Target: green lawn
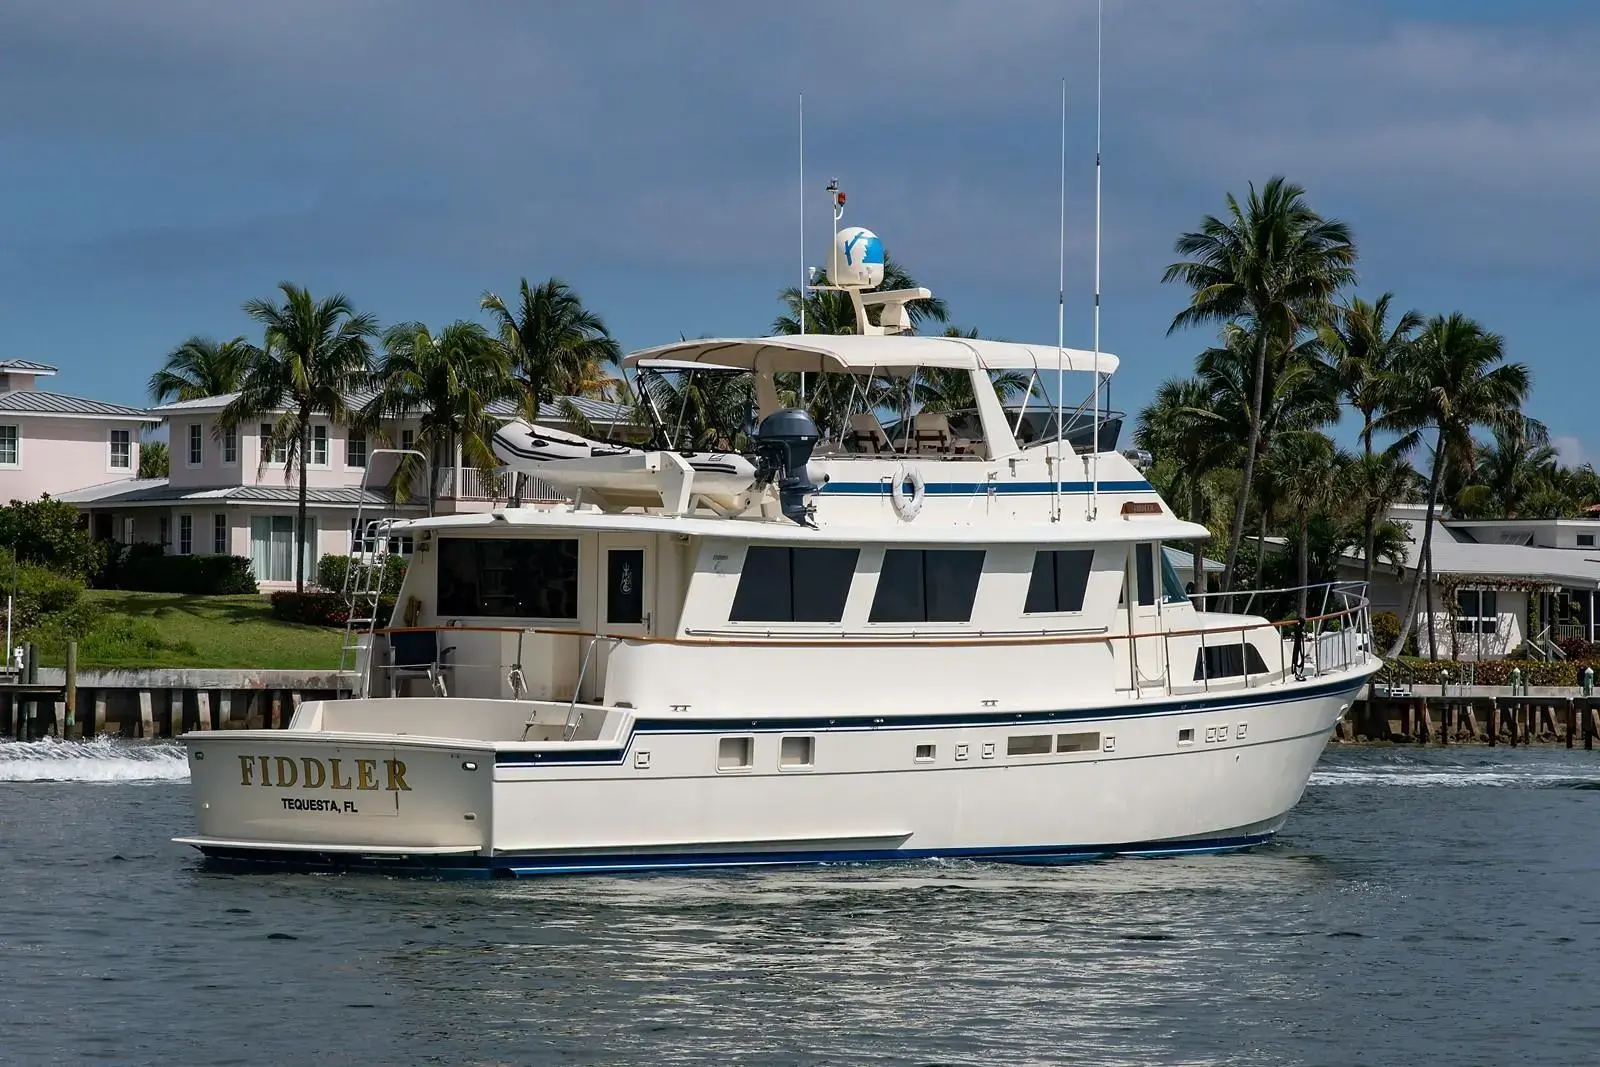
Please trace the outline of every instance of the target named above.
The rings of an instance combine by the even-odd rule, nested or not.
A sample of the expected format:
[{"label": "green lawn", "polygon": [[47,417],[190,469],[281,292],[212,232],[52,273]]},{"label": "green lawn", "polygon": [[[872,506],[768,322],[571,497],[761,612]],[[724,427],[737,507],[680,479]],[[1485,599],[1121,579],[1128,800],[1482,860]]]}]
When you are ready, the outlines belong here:
[{"label": "green lawn", "polygon": [[[343,630],[280,622],[271,616],[269,598],[261,595],[209,596],[88,589],[83,597],[101,615],[94,629],[80,641],[79,662],[82,667],[154,667],[332,669],[338,667]],[[59,666],[65,656],[59,649],[47,649],[43,662]]]}]

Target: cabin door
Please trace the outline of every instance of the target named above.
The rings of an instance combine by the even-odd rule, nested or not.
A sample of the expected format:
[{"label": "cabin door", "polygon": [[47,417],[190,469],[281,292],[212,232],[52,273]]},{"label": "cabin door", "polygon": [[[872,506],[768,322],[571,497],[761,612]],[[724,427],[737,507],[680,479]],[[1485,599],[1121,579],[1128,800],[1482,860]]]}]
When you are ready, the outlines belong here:
[{"label": "cabin door", "polygon": [[1125,600],[1129,614],[1127,631],[1134,636],[1129,642],[1134,687],[1139,690],[1167,686],[1168,652],[1162,633],[1163,623],[1161,608],[1161,572],[1157,555],[1158,545],[1152,541],[1134,544],[1127,567]]},{"label": "cabin door", "polygon": [[604,692],[604,680],[610,657],[618,644],[615,638],[641,638],[650,634],[655,600],[655,555],[653,538],[618,534],[604,534],[598,538],[600,553],[598,583],[597,637],[591,672],[584,685],[585,699],[600,701]]}]

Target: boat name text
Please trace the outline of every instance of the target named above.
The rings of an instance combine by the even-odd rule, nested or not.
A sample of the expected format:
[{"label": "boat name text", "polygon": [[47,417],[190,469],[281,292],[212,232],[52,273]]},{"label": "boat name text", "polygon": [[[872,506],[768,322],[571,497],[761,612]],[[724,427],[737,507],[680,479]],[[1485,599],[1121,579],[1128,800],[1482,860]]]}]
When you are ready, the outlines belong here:
[{"label": "boat name text", "polygon": [[[358,759],[352,760],[256,755],[240,755],[241,785],[284,789],[288,788],[402,792],[411,790],[405,779],[407,768],[405,762],[395,759]],[[383,769],[382,782],[379,773],[380,764]]]}]

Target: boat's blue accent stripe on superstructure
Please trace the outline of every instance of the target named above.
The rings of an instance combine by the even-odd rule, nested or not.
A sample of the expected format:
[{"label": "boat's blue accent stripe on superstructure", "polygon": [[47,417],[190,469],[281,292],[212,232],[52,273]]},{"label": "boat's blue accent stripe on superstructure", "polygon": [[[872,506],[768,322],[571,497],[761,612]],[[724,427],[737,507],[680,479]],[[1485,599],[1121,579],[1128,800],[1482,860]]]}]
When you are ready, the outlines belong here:
[{"label": "boat's blue accent stripe on superstructure", "polygon": [[[981,494],[992,490],[999,494],[1046,494],[1058,491],[1073,494],[1087,494],[1095,489],[1094,483],[1083,481],[1063,482],[1058,485],[1054,482],[928,482],[924,485],[926,494],[932,496]],[[830,481],[820,489],[823,494],[859,495],[890,495],[891,489],[890,480],[871,482],[848,482]],[[1097,486],[1100,492],[1117,493],[1153,491],[1153,486],[1146,480],[1126,480],[1122,481],[1100,481]]]},{"label": "boat's blue accent stripe on superstructure", "polygon": [[394,873],[477,876],[506,875],[525,876],[596,873],[641,873],[752,866],[792,866],[841,863],[898,862],[945,858],[1043,865],[1090,861],[1120,856],[1157,857],[1236,851],[1269,843],[1271,833],[1259,833],[1203,839],[1099,845],[1066,845],[953,848],[852,849],[621,854],[422,856],[382,857],[300,850],[263,850],[244,848],[201,848],[207,859],[240,866],[272,868],[370,870]]},{"label": "boat's blue accent stripe on superstructure", "polygon": [[1001,726],[1065,723],[1089,720],[1111,720],[1259,706],[1337,694],[1352,695],[1367,683],[1364,677],[1356,682],[1346,681],[1292,689],[1274,688],[1264,692],[1243,691],[1129,705],[1027,712],[995,712],[954,715],[919,714],[852,717],[732,718],[641,718],[635,721],[631,735],[621,747],[597,746],[555,751],[497,751],[495,761],[498,766],[605,765],[622,763],[633,736],[668,733],[839,732],[907,728]]}]

